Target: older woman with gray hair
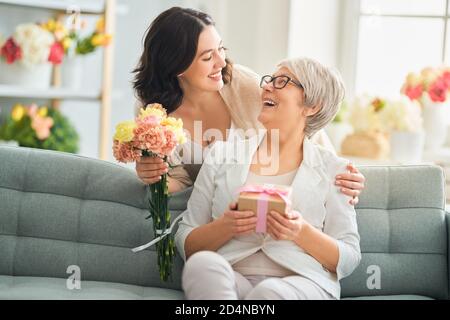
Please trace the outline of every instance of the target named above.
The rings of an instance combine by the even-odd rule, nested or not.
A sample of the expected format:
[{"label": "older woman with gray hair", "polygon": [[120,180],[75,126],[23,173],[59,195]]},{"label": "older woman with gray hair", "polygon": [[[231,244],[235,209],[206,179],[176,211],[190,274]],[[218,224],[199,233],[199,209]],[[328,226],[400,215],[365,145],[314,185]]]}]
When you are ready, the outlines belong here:
[{"label": "older woman with gray hair", "polygon": [[[261,101],[263,108],[258,119],[266,128],[266,134],[260,139],[255,138],[236,142],[216,142],[210,151],[200,171],[175,237],[177,248],[186,262],[183,272],[182,284],[186,297],[192,299],[340,299],[339,280],[351,274],[360,262],[361,257],[355,209],[333,185],[335,175],[345,170],[348,161],[311,142],[310,138],[333,119],[344,96],[344,86],[338,73],[311,59],[298,58],[281,61],[275,74],[262,77],[261,82],[262,91]],[[292,186],[292,204],[286,212],[270,211],[267,216],[267,233],[257,233],[255,229],[257,220],[255,211],[237,211],[235,192],[243,185],[261,183]],[[268,176],[266,169],[274,164],[277,170]],[[233,150],[246,150],[243,154],[235,155]],[[268,157],[271,161],[261,161]]]}]

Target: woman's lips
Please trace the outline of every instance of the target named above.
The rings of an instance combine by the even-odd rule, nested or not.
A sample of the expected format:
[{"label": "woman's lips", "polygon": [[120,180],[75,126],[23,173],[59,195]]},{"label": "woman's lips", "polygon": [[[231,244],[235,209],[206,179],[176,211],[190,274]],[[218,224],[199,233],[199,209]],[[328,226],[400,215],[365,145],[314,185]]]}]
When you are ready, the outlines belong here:
[{"label": "woman's lips", "polygon": [[209,78],[215,81],[220,81],[222,78],[222,74],[220,70],[219,72],[212,74],[208,76]]}]

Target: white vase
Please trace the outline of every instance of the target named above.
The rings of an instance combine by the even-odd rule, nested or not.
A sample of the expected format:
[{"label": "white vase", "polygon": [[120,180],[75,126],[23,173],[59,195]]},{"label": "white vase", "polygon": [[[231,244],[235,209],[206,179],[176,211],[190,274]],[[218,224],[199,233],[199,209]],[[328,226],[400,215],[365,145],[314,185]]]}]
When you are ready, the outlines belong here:
[{"label": "white vase", "polygon": [[426,136],[425,137],[425,149],[430,150],[435,150],[441,148],[445,142],[447,137],[447,115],[449,111],[450,106],[448,102],[442,103],[434,103],[429,101],[429,102],[423,104],[422,114],[423,116],[423,124]]},{"label": "white vase", "polygon": [[346,123],[338,123],[332,122],[325,127],[325,130],[335,149],[338,154],[340,152],[342,143],[346,136],[354,132],[352,126]]},{"label": "white vase", "polygon": [[83,63],[83,58],[79,56],[69,57],[63,61],[61,67],[61,71],[62,87],[69,89],[75,90],[79,90],[81,88],[82,78],[82,72],[83,68],[82,61]]},{"label": "white vase", "polygon": [[404,164],[410,163],[420,163],[422,159],[425,139],[425,133],[422,131],[416,132],[396,131],[392,131],[390,137],[390,156],[391,160]]},{"label": "white vase", "polygon": [[0,84],[12,85],[24,87],[44,89],[48,89],[51,84],[52,68],[52,64],[48,63],[39,64],[31,67],[27,67],[23,65],[19,62],[8,64],[4,61],[0,61]]}]

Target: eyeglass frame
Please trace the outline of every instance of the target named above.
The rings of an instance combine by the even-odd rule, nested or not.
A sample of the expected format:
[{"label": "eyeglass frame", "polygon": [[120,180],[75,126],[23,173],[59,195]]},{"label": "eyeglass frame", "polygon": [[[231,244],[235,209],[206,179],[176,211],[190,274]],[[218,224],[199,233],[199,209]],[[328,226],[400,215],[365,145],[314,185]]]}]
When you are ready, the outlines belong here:
[{"label": "eyeglass frame", "polygon": [[[273,77],[274,76],[269,75],[265,75],[261,77],[260,86],[260,88],[263,88],[263,85],[266,84],[273,83],[273,87],[276,89],[282,89],[286,87],[288,83],[292,83],[298,87],[299,88],[304,89],[301,83],[298,82],[293,80],[292,78],[286,75],[282,75]],[[285,83],[282,87],[275,87],[275,80],[278,78],[284,78],[288,80]],[[269,76],[271,80],[268,82],[267,83],[264,79]]]}]

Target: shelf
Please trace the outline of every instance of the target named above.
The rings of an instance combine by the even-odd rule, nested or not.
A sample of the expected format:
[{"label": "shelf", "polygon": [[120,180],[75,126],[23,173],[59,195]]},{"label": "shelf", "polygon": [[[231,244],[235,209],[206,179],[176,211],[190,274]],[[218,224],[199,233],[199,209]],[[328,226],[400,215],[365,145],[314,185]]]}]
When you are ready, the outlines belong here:
[{"label": "shelf", "polygon": [[54,9],[52,10],[66,11],[69,9],[79,9],[80,13],[102,14],[105,9],[105,4],[103,0],[89,1],[85,0],[83,1],[79,0],[75,1],[67,0],[0,0],[0,4],[7,4],[11,5],[37,8]]},{"label": "shelf", "polygon": [[102,97],[99,92],[80,91],[76,91],[68,89],[60,88],[51,88],[47,89],[29,88],[21,86],[0,85],[0,97],[21,98],[51,99],[61,99],[84,100],[98,100]]}]

